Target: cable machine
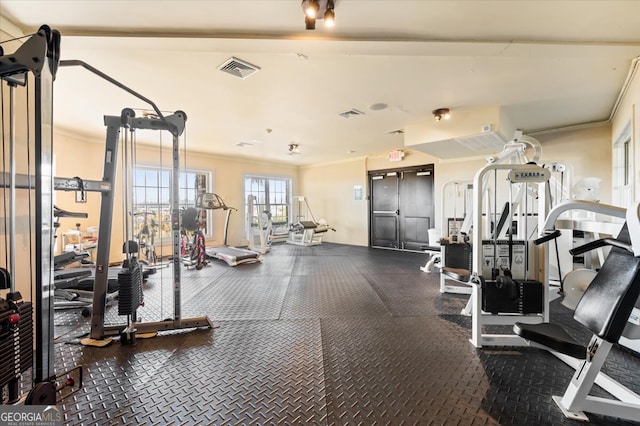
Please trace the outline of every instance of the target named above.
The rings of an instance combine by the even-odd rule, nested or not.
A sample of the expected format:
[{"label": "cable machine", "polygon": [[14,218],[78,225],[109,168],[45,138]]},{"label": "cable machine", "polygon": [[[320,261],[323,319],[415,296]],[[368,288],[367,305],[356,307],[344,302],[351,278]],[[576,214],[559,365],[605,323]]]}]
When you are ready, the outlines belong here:
[{"label": "cable machine", "polygon": [[[2,268],[1,289],[9,290],[4,299],[0,299],[0,349],[4,355],[0,360],[0,391],[7,389],[7,401],[12,404],[22,402],[26,404],[52,405],[77,391],[82,386],[80,366],[56,376],[54,363],[53,330],[53,251],[54,231],[53,206],[52,115],[53,83],[59,63],[60,33],[44,25],[12,54],[5,55],[0,46],[0,83],[2,99],[2,117],[3,167],[2,179],[5,229],[4,247],[6,268]],[[26,279],[24,269],[16,268],[16,228],[17,189],[27,189],[29,266]],[[16,150],[18,143],[16,133],[16,94],[19,86],[26,90],[26,147],[27,153],[26,174],[17,174]],[[32,367],[32,389],[24,396],[19,396],[19,382],[21,375]],[[17,277],[29,283],[32,302],[25,301],[16,288]],[[8,132],[5,131],[5,83],[8,88]],[[8,174],[4,147],[7,141],[9,146]],[[35,337],[32,313],[35,307]],[[33,158],[31,158],[31,145],[33,141]],[[32,163],[35,174],[31,172]]]},{"label": "cable machine", "polygon": [[[563,187],[552,190],[550,180],[553,172],[565,172],[554,163],[547,167],[537,165],[541,152],[540,144],[534,139],[516,132],[513,140],[505,146],[501,152],[486,159],[488,163],[476,173],[472,184],[473,202],[472,208],[462,224],[461,231],[466,231],[472,226],[470,243],[457,241],[459,237],[446,248],[451,249],[462,243],[466,251],[463,256],[464,265],[448,267],[448,259],[445,255],[442,270],[442,281],[449,279],[470,284],[471,296],[462,314],[472,316],[472,344],[477,347],[486,346],[521,346],[525,344],[521,338],[513,334],[500,334],[488,331],[490,326],[509,326],[518,321],[526,323],[536,323],[547,321],[549,304],[548,277],[543,277],[536,262],[540,256],[539,250],[530,245],[535,228],[540,229],[552,202],[552,194],[561,198],[565,196]],[[535,151],[531,159],[526,154],[527,145]],[[499,182],[507,183],[507,189],[498,190]],[[498,205],[499,196],[504,204],[501,209]]]},{"label": "cable machine", "polygon": [[[96,268],[90,338],[82,340],[84,344],[102,346],[109,343],[112,336],[120,335],[127,341],[131,341],[134,337],[133,333],[155,333],[159,331],[204,327],[213,329],[213,324],[208,317],[181,318],[181,265],[180,250],[181,234],[179,202],[180,155],[179,140],[185,129],[186,115],[182,110],[165,117],[153,102],[114,79],[86,63],[78,60],[60,61],[60,66],[80,66],[151,105],[156,116],[136,117],[133,109],[127,108],[123,109],[120,116],[104,116],[106,130],[105,154],[103,165],[103,178],[99,186],[110,190],[101,190],[101,201],[98,243],[96,257]],[[137,322],[135,315],[135,296],[131,300],[131,305],[124,310],[133,318],[130,324],[104,325],[108,279],[110,245],[114,199],[113,186],[116,176],[120,132],[122,128],[127,129],[144,129],[167,131],[172,135],[171,223],[173,254],[172,258],[173,274],[174,314],[172,319],[149,322]]]}]

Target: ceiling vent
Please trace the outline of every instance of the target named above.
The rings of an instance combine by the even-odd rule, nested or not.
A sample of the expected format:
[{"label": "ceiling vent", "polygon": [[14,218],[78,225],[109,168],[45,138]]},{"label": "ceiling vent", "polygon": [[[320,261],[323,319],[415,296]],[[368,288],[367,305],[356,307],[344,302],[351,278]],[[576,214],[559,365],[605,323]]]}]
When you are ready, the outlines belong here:
[{"label": "ceiling vent", "polygon": [[344,118],[349,118],[352,116],[359,116],[364,115],[364,113],[354,108],[348,111],[343,112],[339,114],[338,115]]},{"label": "ceiling vent", "polygon": [[400,135],[405,133],[404,129],[398,129],[394,130],[386,132],[387,134],[392,135]]},{"label": "ceiling vent", "polygon": [[235,57],[231,57],[220,66],[219,65],[219,70],[240,78],[244,79],[252,75],[261,69],[260,68],[245,61],[239,59]]},{"label": "ceiling vent", "polygon": [[455,138],[455,141],[471,151],[483,154],[488,152],[486,151],[496,152],[500,151],[508,140],[507,135],[497,132],[489,132],[487,133],[481,133],[473,135],[459,137]]},{"label": "ceiling vent", "polygon": [[500,152],[506,142],[511,140],[515,131],[515,127],[503,109],[499,107],[482,107],[478,108],[457,109],[450,120],[435,121],[430,116],[418,123],[414,123],[406,126],[405,131],[404,144],[438,158],[449,159],[479,156]]},{"label": "ceiling vent", "polygon": [[240,141],[234,145],[241,147],[253,146],[259,144],[263,143],[262,142],[261,140],[253,139],[251,140]]}]

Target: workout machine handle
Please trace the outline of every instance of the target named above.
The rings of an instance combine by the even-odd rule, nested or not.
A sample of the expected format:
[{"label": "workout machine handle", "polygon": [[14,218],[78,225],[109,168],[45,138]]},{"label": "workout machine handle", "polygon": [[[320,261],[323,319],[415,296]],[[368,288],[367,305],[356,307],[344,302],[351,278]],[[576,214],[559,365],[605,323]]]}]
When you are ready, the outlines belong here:
[{"label": "workout machine handle", "polygon": [[561,235],[561,231],[556,229],[557,230],[548,230],[544,231],[544,235],[534,240],[534,245],[539,245],[551,240],[557,238]]},{"label": "workout machine handle", "polygon": [[587,243],[569,250],[569,253],[574,256],[579,255],[600,247],[607,246],[611,246],[620,248],[628,251],[633,254],[633,249],[631,245],[623,242],[619,240],[611,238],[604,238],[593,241]]},{"label": "workout machine handle", "polygon": [[84,212],[73,212],[65,210],[62,209],[56,206],[54,206],[54,216],[57,217],[63,217],[84,218],[88,218],[88,213]]},{"label": "workout machine handle", "polygon": [[161,121],[175,130],[171,133],[177,132],[176,126],[168,122],[154,102],[116,80],[103,72],[83,61],[79,60],[61,60],[58,65],[62,67],[69,66],[80,66],[105,80],[122,89],[137,98],[149,104],[153,109]]}]

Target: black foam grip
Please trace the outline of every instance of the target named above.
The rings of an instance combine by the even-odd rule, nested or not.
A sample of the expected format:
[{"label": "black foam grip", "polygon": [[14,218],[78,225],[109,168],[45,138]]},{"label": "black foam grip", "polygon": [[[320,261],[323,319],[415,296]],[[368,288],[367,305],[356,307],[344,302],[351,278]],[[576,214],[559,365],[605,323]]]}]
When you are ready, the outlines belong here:
[{"label": "black foam grip", "polygon": [[539,245],[551,240],[557,238],[561,235],[561,231],[556,229],[557,230],[549,231],[545,231],[545,235],[542,236],[534,240],[534,245]]},{"label": "black foam grip", "polygon": [[580,246],[570,249],[569,253],[574,256],[579,255],[600,247],[607,246],[611,246],[620,248],[625,250],[633,254],[633,250],[631,245],[619,240],[611,238],[605,238],[592,241]]}]

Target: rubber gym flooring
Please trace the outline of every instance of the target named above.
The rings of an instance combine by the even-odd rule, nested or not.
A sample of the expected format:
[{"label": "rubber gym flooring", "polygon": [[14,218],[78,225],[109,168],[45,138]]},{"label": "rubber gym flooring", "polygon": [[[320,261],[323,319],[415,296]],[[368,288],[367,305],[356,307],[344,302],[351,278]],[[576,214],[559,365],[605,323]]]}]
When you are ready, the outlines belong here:
[{"label": "rubber gym flooring", "polygon": [[[272,424],[349,425],[571,425],[551,400],[551,395],[563,395],[573,371],[550,353],[536,348],[475,348],[469,343],[471,318],[458,315],[468,296],[439,293],[439,275],[420,272],[427,255],[325,243],[320,246],[304,247],[277,243],[262,264],[231,266],[216,260],[202,270],[182,270],[183,318],[208,315],[217,328],[163,333],[152,339],[137,339],[135,347],[123,346],[116,342],[107,348],[82,347],[77,339],[89,330],[89,321],[77,311],[56,311],[56,364],[58,371],[82,364],[85,375],[85,388],[64,402],[65,423],[75,425],[264,425]],[[172,270],[163,268],[145,283],[145,306],[138,311],[143,321],[152,321],[172,317]],[[614,349],[605,366],[606,373],[638,392],[640,388],[640,357],[625,349]],[[582,341],[590,337],[573,322],[570,311],[553,301],[552,320],[563,323]],[[626,425],[635,423],[590,415],[592,425]],[[108,308],[107,323],[119,322],[116,306]]]}]

